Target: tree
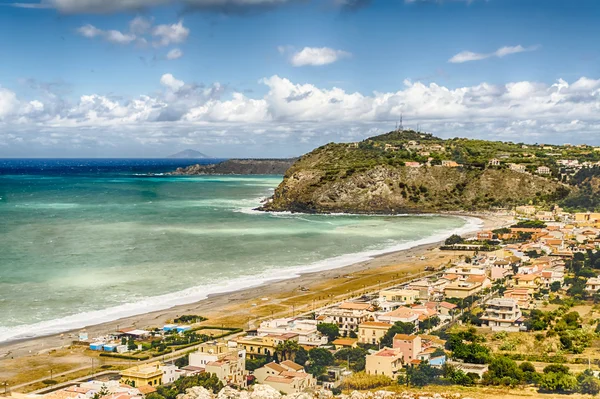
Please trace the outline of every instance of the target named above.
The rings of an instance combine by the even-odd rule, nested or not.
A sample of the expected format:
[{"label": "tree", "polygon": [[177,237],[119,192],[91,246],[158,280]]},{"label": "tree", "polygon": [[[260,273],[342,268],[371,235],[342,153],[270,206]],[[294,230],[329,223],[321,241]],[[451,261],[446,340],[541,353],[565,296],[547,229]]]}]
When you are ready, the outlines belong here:
[{"label": "tree", "polygon": [[137,350],[137,345],[134,340],[133,337],[129,337],[128,341],[127,342],[127,347],[129,351],[133,351]]},{"label": "tree", "polygon": [[493,385],[509,385],[514,386],[521,382],[523,378],[523,372],[517,365],[515,361],[506,357],[497,357],[492,360],[487,371],[484,375],[483,380],[487,383]]},{"label": "tree", "polygon": [[574,376],[567,374],[561,373],[549,372],[542,375],[539,382],[539,387],[544,390],[548,391],[561,392],[574,391],[577,387],[577,381]]},{"label": "tree", "polygon": [[396,322],[386,333],[381,339],[380,342],[381,346],[392,347],[393,343],[393,337],[397,334],[407,334],[409,335],[414,333],[416,329],[415,324],[410,322]]},{"label": "tree", "polygon": [[428,362],[424,361],[414,368],[412,365],[407,367],[407,375],[408,383],[417,386],[422,387],[431,384],[436,377],[440,374],[439,370],[431,366]]},{"label": "tree", "polygon": [[552,292],[556,292],[560,290],[561,286],[561,285],[560,281],[556,281],[552,283],[551,282],[550,289]]},{"label": "tree", "polygon": [[334,358],[339,361],[344,361],[349,362],[349,366],[352,371],[357,372],[365,370],[365,366],[367,351],[361,348],[346,348],[340,350],[335,353]]},{"label": "tree", "polygon": [[328,350],[324,348],[313,348],[308,352],[310,361],[308,371],[315,376],[321,375],[325,372],[325,368],[334,364],[334,357],[332,353]]},{"label": "tree", "polygon": [[92,397],[92,399],[99,399],[105,396],[109,395],[110,391],[109,393],[107,386],[103,384],[99,392],[95,393]]},{"label": "tree", "polygon": [[296,352],[298,351],[300,347],[297,341],[291,340],[287,340],[280,343],[276,346],[275,351],[281,361],[290,360],[294,361]]},{"label": "tree", "polygon": [[445,245],[453,245],[462,243],[464,240],[460,235],[454,234],[453,234],[445,240]]},{"label": "tree", "polygon": [[302,347],[300,347],[296,353],[295,358],[295,362],[300,365],[305,366],[309,359],[309,356],[307,351]]},{"label": "tree", "polygon": [[322,323],[317,325],[317,330],[322,334],[328,337],[328,341],[331,342],[333,341],[340,336],[339,332],[339,328],[337,324],[331,323]]}]

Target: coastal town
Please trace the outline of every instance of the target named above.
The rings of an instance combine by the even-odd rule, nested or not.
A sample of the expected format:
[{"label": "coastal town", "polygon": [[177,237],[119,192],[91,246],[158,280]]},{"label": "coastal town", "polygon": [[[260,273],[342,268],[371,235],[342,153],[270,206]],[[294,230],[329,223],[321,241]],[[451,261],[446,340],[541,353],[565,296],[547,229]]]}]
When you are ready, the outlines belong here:
[{"label": "coastal town", "polygon": [[[242,326],[214,326],[204,315],[183,315],[164,325],[127,328],[96,336],[85,330],[78,331],[69,347],[82,349],[93,359],[108,361],[81,378],[57,380],[50,375],[37,385],[24,385],[17,390],[5,383],[5,394],[19,399],[155,399],[196,398],[225,391],[261,392],[268,397],[299,394],[338,395],[352,391],[383,389],[398,391],[435,386],[529,388],[538,393],[600,394],[600,357],[595,349],[600,343],[600,308],[600,213],[568,213],[556,205],[549,211],[529,205],[502,212],[506,225],[463,237],[453,234],[434,250],[441,254],[451,252],[453,261],[441,264],[432,262],[417,273],[377,282],[377,289],[362,289],[339,301],[281,317],[265,317]],[[428,264],[423,256],[412,261]]]}]

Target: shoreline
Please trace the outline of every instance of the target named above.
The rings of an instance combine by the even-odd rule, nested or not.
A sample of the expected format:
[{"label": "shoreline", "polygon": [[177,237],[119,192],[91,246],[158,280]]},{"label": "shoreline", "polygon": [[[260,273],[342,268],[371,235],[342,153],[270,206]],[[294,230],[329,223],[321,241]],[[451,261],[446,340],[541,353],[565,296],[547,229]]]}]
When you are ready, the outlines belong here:
[{"label": "shoreline", "polygon": [[[168,321],[182,314],[198,314],[208,317],[207,325],[213,324],[221,318],[221,324],[227,326],[240,325],[240,318],[223,316],[227,308],[243,302],[253,301],[251,308],[260,303],[260,308],[271,304],[273,297],[284,296],[277,302],[286,302],[285,298],[302,287],[310,287],[322,283],[331,284],[341,277],[363,272],[396,267],[407,275],[412,266],[400,263],[413,261],[414,265],[427,262],[418,259],[436,249],[443,240],[436,239],[432,242],[427,242],[409,247],[395,250],[391,248],[383,253],[368,255],[366,259],[346,265],[314,271],[299,272],[289,277],[276,278],[251,286],[232,291],[210,294],[204,299],[120,318],[114,320],[68,330],[61,333],[56,333],[34,337],[25,337],[0,343],[0,365],[4,359],[20,358],[29,355],[43,353],[70,345],[74,337],[68,336],[85,329],[92,338],[127,327],[146,328],[153,326],[159,327]],[[507,224],[512,218],[508,216],[488,213],[483,214],[472,213],[442,213],[438,215],[455,216],[467,219],[467,223],[461,228],[474,227],[470,231],[464,232],[462,236],[472,236],[478,231],[496,228]],[[321,294],[318,299],[313,299],[313,308],[316,300],[319,306],[323,306],[328,298]],[[478,219],[479,224],[468,226],[473,222],[472,218]],[[319,290],[313,291],[311,287],[310,294],[319,294]],[[252,316],[253,308],[244,313]],[[247,317],[248,328],[253,317]],[[295,313],[293,304],[290,313]],[[283,317],[280,312],[274,317]],[[270,315],[275,315],[272,309]]]}]

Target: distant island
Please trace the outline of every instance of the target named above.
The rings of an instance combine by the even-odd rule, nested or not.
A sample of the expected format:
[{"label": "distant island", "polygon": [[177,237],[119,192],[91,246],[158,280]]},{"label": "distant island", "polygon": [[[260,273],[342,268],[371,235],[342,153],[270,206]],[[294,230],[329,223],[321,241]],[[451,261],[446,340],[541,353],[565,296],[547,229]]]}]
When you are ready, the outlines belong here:
[{"label": "distant island", "polygon": [[166,158],[177,159],[202,159],[211,158],[208,156],[198,151],[190,149],[186,149],[186,150],[181,151],[171,155]]},{"label": "distant island", "polygon": [[197,164],[186,167],[181,167],[168,175],[283,175],[293,164],[298,158],[291,159],[233,159],[206,165]]},{"label": "distant island", "polygon": [[458,138],[444,140],[430,134],[407,130],[398,130],[354,143],[331,143],[318,148],[300,158],[285,174],[284,179],[270,200],[260,208],[266,211],[285,211],[315,213],[343,212],[348,213],[403,213],[453,211],[474,211],[508,209],[521,205],[533,205],[548,209],[557,205],[573,210],[600,209],[600,148],[584,145],[552,145],[499,142]]}]

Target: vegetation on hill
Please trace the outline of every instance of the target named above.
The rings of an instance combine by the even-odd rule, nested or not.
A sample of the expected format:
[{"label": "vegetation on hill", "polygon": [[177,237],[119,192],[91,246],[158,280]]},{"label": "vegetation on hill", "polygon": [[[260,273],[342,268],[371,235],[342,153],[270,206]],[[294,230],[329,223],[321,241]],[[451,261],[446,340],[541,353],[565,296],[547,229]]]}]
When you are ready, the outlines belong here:
[{"label": "vegetation on hill", "polygon": [[529,204],[545,207],[568,200],[575,205],[584,202],[579,196],[578,179],[572,176],[576,173],[561,161],[563,157],[583,162],[594,162],[600,159],[600,152],[581,147],[553,147],[457,138],[444,140],[431,135],[412,131],[395,131],[356,143],[344,144],[329,143],[303,156],[288,169],[271,202],[264,206],[264,210],[312,212],[392,213],[467,210],[483,210]]}]

